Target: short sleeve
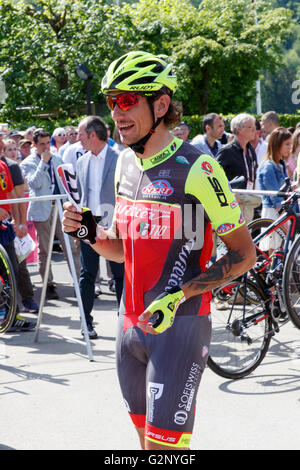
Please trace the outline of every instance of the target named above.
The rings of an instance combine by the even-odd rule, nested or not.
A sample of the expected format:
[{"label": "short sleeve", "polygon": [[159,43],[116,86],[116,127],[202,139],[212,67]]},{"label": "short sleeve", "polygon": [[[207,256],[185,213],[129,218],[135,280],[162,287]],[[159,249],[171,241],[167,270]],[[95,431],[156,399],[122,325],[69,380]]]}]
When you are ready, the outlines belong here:
[{"label": "short sleeve", "polygon": [[211,223],[213,228],[219,236],[227,234],[235,230],[245,224],[244,218],[241,213],[240,207],[231,189],[224,171],[220,164],[209,155],[201,155],[192,166],[188,175],[185,186],[185,193],[194,196],[202,205]]}]

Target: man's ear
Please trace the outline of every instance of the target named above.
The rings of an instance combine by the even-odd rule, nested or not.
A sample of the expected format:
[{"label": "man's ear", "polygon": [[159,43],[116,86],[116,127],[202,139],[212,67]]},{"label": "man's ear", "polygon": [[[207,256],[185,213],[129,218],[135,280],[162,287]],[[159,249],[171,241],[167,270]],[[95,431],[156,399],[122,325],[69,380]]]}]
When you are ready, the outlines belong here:
[{"label": "man's ear", "polygon": [[170,96],[166,94],[161,95],[158,99],[154,101],[154,109],[156,117],[156,118],[163,117],[167,112],[168,111],[171,100]]}]

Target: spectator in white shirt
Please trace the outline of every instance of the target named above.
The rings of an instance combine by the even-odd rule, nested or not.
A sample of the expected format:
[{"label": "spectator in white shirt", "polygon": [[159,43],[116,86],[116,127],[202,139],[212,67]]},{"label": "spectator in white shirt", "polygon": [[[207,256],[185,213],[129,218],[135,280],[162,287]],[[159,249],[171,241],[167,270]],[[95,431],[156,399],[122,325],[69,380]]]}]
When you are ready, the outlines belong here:
[{"label": "spectator in white shirt", "polygon": [[267,142],[262,139],[261,134],[261,126],[260,122],[257,118],[255,122],[256,130],[255,135],[253,140],[251,141],[250,142],[253,147],[255,150],[257,158],[257,165],[259,166],[263,157],[265,156],[267,152],[268,146]]}]

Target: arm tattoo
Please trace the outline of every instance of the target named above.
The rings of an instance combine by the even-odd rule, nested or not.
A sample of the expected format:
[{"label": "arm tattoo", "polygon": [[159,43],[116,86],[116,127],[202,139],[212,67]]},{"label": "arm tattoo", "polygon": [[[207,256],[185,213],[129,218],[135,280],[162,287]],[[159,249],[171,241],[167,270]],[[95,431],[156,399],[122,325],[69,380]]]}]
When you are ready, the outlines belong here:
[{"label": "arm tattoo", "polygon": [[234,275],[232,272],[235,266],[243,262],[246,258],[237,250],[230,250],[230,252],[228,253],[215,263],[206,271],[202,273],[186,283],[187,287],[199,292],[200,293],[208,291],[226,284],[236,278],[244,272],[237,272],[234,269]]}]

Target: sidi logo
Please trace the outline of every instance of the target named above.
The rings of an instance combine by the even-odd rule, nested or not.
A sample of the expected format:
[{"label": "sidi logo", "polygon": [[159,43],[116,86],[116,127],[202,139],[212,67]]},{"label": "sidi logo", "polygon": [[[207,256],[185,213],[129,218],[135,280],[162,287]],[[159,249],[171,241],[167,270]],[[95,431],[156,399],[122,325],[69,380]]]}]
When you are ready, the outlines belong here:
[{"label": "sidi logo", "polygon": [[292,88],[296,90],[292,93],[292,103],[296,105],[298,105],[300,102],[300,80],[295,80],[292,84]]}]

